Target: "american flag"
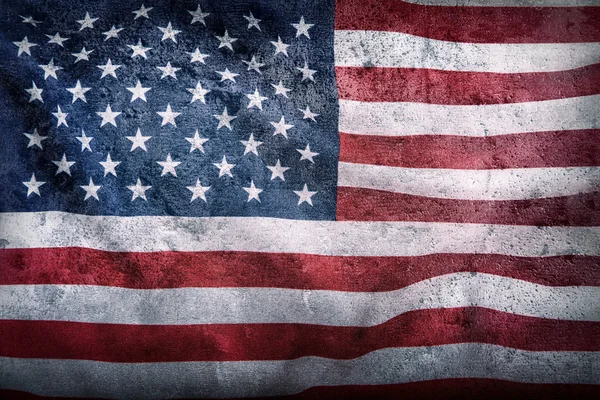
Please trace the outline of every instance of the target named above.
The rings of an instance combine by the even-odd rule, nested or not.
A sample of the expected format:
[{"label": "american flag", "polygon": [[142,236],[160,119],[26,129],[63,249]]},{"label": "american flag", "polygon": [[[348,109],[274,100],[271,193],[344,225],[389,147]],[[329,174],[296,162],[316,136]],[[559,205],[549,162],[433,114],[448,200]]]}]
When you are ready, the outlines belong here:
[{"label": "american flag", "polygon": [[25,0],[0,2],[0,398],[232,398],[281,396],[295,398],[508,398],[593,398],[600,395],[600,8],[598,0],[192,0]]}]

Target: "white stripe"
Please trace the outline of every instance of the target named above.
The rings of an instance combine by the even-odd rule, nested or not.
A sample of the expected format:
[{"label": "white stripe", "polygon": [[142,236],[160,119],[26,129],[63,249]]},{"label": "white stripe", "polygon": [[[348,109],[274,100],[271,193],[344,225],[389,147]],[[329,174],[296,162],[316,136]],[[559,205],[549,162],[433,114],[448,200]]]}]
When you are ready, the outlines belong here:
[{"label": "white stripe", "polygon": [[473,137],[481,137],[508,134],[565,130],[594,129],[600,128],[600,95],[593,95],[571,98],[519,103],[480,105],[445,105],[405,102],[363,102],[351,100],[340,100],[339,131],[351,134],[393,136],[432,135],[453,135]]},{"label": "white stripe", "polygon": [[427,197],[464,200],[520,200],[566,196],[595,192],[600,190],[600,167],[530,168],[482,170],[406,168],[341,162],[338,169],[338,182],[340,186],[374,189]]},{"label": "white stripe", "polygon": [[586,286],[552,287],[495,275],[463,272],[434,277],[394,291],[384,292],[352,292],[271,288],[205,288],[137,289],[84,285],[0,285],[0,319],[17,320],[52,320],[96,323],[160,325],[274,323],[295,323],[337,326],[375,326],[409,311],[428,309],[465,307],[481,307],[514,314],[548,319],[600,321],[600,287]]},{"label": "white stripe", "polygon": [[439,253],[499,254],[519,256],[588,255],[593,256],[600,255],[600,227],[546,227],[481,224],[403,222],[307,221],[252,217],[170,217],[144,216],[136,217],[90,216],[51,211],[30,213],[0,213],[0,241],[4,248],[36,248],[83,247],[111,251],[244,251],[315,254],[345,256],[412,256]]},{"label": "white stripe", "polygon": [[465,6],[498,7],[584,7],[582,6],[596,7],[600,6],[600,0],[402,0],[406,2],[424,5],[449,6]]},{"label": "white stripe", "polygon": [[335,66],[423,68],[443,70],[510,73],[563,71],[573,69],[600,62],[600,42],[585,43],[521,44],[472,43],[451,42],[420,37],[404,33],[381,31],[345,30],[335,30],[334,36]]},{"label": "white stripe", "polygon": [[121,399],[202,398],[229,398],[286,395],[295,394],[315,386],[370,385],[393,384],[441,379],[460,378],[497,379],[528,383],[597,384],[600,380],[600,352],[533,352],[480,343],[464,343],[429,347],[389,348],[375,351],[351,360],[340,360],[317,357],[304,357],[292,360],[262,361],[119,363],[77,360],[36,359],[0,357],[0,388],[24,391],[44,396],[117,398]]}]

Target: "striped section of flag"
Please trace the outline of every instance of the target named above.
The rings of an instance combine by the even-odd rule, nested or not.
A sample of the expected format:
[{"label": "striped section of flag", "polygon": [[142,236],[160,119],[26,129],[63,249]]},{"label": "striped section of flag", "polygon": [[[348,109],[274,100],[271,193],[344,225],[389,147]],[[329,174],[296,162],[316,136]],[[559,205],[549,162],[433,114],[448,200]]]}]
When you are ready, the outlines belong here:
[{"label": "striped section of flag", "polygon": [[588,3],[561,1],[555,3],[518,1],[481,2],[457,1],[338,1],[336,25],[336,68],[340,98],[340,152],[338,218],[348,220],[387,220],[489,223],[496,224],[598,226],[597,208],[599,183],[596,179],[600,158],[595,150],[600,127],[596,112],[600,91],[600,77],[596,75],[600,28],[597,22],[600,8],[590,7]]},{"label": "striped section of flag", "polygon": [[0,395],[9,398],[308,398],[424,398],[457,397],[596,398],[600,393],[600,39],[600,6],[593,0],[359,0],[336,1],[335,65],[340,101],[340,145],[336,222],[255,217],[95,216],[53,211],[0,214],[2,237],[0,257]]}]

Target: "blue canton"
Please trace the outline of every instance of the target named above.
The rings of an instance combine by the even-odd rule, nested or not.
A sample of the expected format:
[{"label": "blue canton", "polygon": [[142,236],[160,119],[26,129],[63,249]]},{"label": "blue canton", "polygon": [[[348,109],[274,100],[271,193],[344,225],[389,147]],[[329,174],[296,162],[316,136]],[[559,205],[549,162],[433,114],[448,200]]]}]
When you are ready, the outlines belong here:
[{"label": "blue canton", "polygon": [[259,216],[300,219],[334,219],[339,146],[337,93],[333,57],[333,0],[279,1],[135,1],[113,0],[91,1],[34,1],[4,2],[0,9],[0,134],[1,142],[0,205],[2,212],[44,211],[53,210],[94,215]]}]

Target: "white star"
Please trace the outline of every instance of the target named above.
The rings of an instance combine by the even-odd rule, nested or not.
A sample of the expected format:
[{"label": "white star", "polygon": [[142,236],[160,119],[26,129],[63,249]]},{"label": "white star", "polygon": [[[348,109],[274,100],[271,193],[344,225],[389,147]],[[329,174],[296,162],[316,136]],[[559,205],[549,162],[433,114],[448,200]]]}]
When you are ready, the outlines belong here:
[{"label": "white star", "polygon": [[303,68],[297,68],[299,67],[295,68],[301,72],[302,72],[302,79],[301,81],[308,79],[314,82],[315,82],[313,75],[318,71],[310,69],[308,67],[306,60]]},{"label": "white star", "polygon": [[266,64],[262,63],[261,63],[256,60],[256,56],[252,56],[251,61],[247,61],[243,60],[242,62],[248,65],[247,71],[253,70],[261,74],[260,68],[264,66]]},{"label": "white star", "polygon": [[56,72],[63,69],[62,67],[56,66],[55,67],[54,62],[52,58],[49,63],[46,65],[40,65],[38,66],[44,70],[44,77],[45,81],[48,77],[51,77],[58,80]]},{"label": "white star", "polygon": [[77,20],[77,21],[81,26],[79,30],[80,31],[84,30],[86,28],[90,28],[90,29],[94,27],[93,25],[95,21],[96,21],[100,18],[90,18],[89,14],[87,11],[83,20]]},{"label": "white star", "polygon": [[198,63],[206,64],[205,63],[204,59],[210,56],[208,54],[204,54],[200,52],[199,48],[196,48],[194,52],[187,52],[191,57],[191,63],[196,62],[200,62]]},{"label": "white star", "polygon": [[267,167],[272,173],[270,180],[275,180],[273,179],[279,178],[284,181],[285,181],[284,172],[285,172],[291,168],[287,167],[282,167],[279,158],[274,166],[267,166]]},{"label": "white star", "polygon": [[170,62],[169,61],[165,67],[156,67],[163,72],[162,73],[161,79],[166,78],[164,77],[170,76],[174,78],[175,79],[177,79],[176,74],[176,72],[180,70],[180,68],[176,68],[171,66]]},{"label": "white star", "polygon": [[298,206],[299,204],[300,206],[303,202],[307,202],[309,205],[313,206],[312,202],[311,197],[317,193],[316,191],[309,191],[306,184],[305,183],[302,191],[294,191],[295,194],[299,196]]},{"label": "white star", "polygon": [[232,46],[233,42],[237,41],[239,39],[231,37],[230,37],[227,30],[225,30],[225,32],[223,36],[219,36],[215,35],[215,36],[220,42],[218,48],[226,47],[233,51],[233,47]]},{"label": "white star", "polygon": [[231,170],[236,165],[234,164],[229,164],[226,159],[226,156],[224,155],[221,163],[216,163],[212,164],[215,165],[218,169],[219,167],[219,177],[226,175],[233,177]]},{"label": "white star", "polygon": [[226,107],[221,115],[215,115],[213,116],[219,120],[219,122],[217,128],[217,130],[221,128],[222,127],[226,127],[230,129],[228,130],[232,130],[230,123],[231,121],[237,118],[236,116],[229,116],[227,108]]},{"label": "white star", "polygon": [[262,189],[256,188],[255,184],[254,183],[252,179],[251,182],[250,187],[247,188],[243,187],[242,189],[248,193],[248,198],[247,202],[249,202],[253,199],[258,200],[256,201],[261,202],[259,196],[259,194],[264,190]]},{"label": "white star", "polygon": [[76,162],[68,161],[65,154],[63,153],[63,155],[60,161],[52,161],[58,168],[56,174],[57,175],[62,172],[66,173],[67,175],[71,176],[71,172],[70,169],[75,163]]},{"label": "white star", "polygon": [[253,134],[251,134],[249,140],[247,141],[241,140],[240,142],[245,145],[244,155],[248,154],[249,153],[253,153],[258,156],[258,149],[257,151],[258,146],[262,145],[264,143],[260,141],[256,141],[253,136]]},{"label": "white star", "polygon": [[27,36],[21,41],[19,42],[13,42],[18,48],[18,56],[21,56],[22,53],[25,53],[31,56],[31,51],[30,49],[35,46],[39,46],[37,44],[29,42]]},{"label": "white star", "polygon": [[106,177],[109,173],[115,176],[117,176],[117,174],[115,168],[121,163],[118,161],[112,161],[110,153],[108,153],[106,160],[107,161],[103,161],[99,162],[102,166],[104,169],[104,177]]},{"label": "white star", "polygon": [[37,27],[38,26],[36,25],[41,23],[41,21],[34,20],[34,18],[30,16],[30,17],[19,16],[22,18],[22,22],[24,23],[28,23],[34,26],[35,27]]},{"label": "white star", "polygon": [[259,22],[263,20],[254,17],[251,11],[248,16],[244,15],[243,17],[248,21],[248,28],[246,29],[250,30],[253,26],[254,27],[258,30],[261,31],[261,29],[259,25]]},{"label": "white star", "polygon": [[80,187],[85,190],[86,194],[85,193],[84,201],[89,199],[90,198],[94,198],[99,201],[99,198],[97,193],[101,186],[95,185],[92,179],[90,177],[88,185],[81,185]]},{"label": "white star", "polygon": [[105,41],[109,40],[111,38],[118,38],[119,36],[118,37],[119,32],[123,30],[125,28],[118,28],[118,29],[113,25],[109,31],[107,31],[103,32],[103,36],[104,35],[107,37],[103,40]]},{"label": "white star", "polygon": [[122,113],[120,112],[113,112],[111,108],[110,104],[108,104],[105,111],[103,112],[96,112],[97,116],[98,115],[102,118],[101,127],[108,123],[111,124],[116,127],[117,125],[115,120],[117,116],[118,116]]},{"label": "white star", "polygon": [[303,119],[309,119],[313,121],[314,122],[316,122],[315,116],[316,117],[320,115],[312,112],[311,112],[310,108],[307,106],[305,110],[299,109],[303,114]]},{"label": "white star", "polygon": [[309,24],[305,23],[303,15],[300,20],[297,24],[292,23],[291,25],[296,29],[296,38],[297,38],[302,35],[303,35],[310,39],[310,36],[308,31],[312,26],[313,28],[314,24]]},{"label": "white star", "polygon": [[45,182],[36,180],[35,174],[32,174],[30,181],[21,182],[27,187],[27,197],[28,197],[32,194],[37,194],[38,196],[42,196],[41,195],[39,191],[40,186],[41,186],[47,182]]},{"label": "white star", "polygon": [[78,100],[80,100],[84,102],[87,102],[85,95],[85,93],[91,89],[91,88],[86,87],[82,87],[80,82],[81,81],[77,80],[76,86],[72,88],[67,88],[65,89],[71,93],[73,97],[72,99],[72,103],[73,103]]},{"label": "white star", "polygon": [[81,51],[78,53],[72,53],[73,56],[77,59],[73,62],[76,63],[80,61],[83,60],[89,61],[89,54],[91,54],[94,50],[87,51],[85,47],[83,47]]},{"label": "white star", "polygon": [[57,32],[54,36],[46,34],[45,36],[47,36],[50,40],[47,42],[50,44],[52,43],[57,44],[62,47],[64,47],[63,42],[64,42],[70,39],[61,37],[59,33]]},{"label": "white star", "polygon": [[47,136],[42,136],[38,133],[37,129],[38,128],[34,129],[33,134],[24,133],[24,134],[29,140],[29,144],[28,142],[27,148],[34,146],[41,148],[39,149],[43,149],[42,142],[42,141],[47,139],[49,137]]},{"label": "white star", "polygon": [[301,155],[300,161],[304,160],[308,160],[313,163],[314,163],[313,157],[314,157],[320,154],[319,153],[313,152],[311,150],[309,145],[308,143],[306,147],[304,150],[300,149],[296,149]]},{"label": "white star", "polygon": [[121,67],[121,65],[113,65],[111,59],[109,58],[106,64],[96,66],[99,68],[103,71],[101,76],[100,79],[104,78],[106,76],[110,75],[114,77],[115,78],[117,78],[116,71],[117,69]]},{"label": "white star", "polygon": [[195,199],[200,198],[204,201],[206,202],[207,200],[205,194],[210,188],[210,186],[202,186],[199,179],[197,179],[196,184],[193,186],[187,186],[187,189],[190,190],[193,194],[190,202],[193,202]]},{"label": "white star", "polygon": [[175,118],[179,116],[181,113],[172,111],[170,104],[168,104],[165,112],[157,112],[158,115],[162,117],[162,121],[161,126],[163,126],[169,123],[175,127],[176,127],[176,125]]},{"label": "white star", "polygon": [[222,82],[226,80],[230,80],[234,82],[235,83],[236,82],[235,79],[236,76],[239,76],[239,74],[230,72],[227,67],[225,70],[226,71],[215,71],[216,73],[221,75],[221,79],[220,82]]},{"label": "white star", "polygon": [[157,162],[163,169],[161,176],[163,176],[170,173],[171,174],[177,178],[177,174],[175,169],[179,164],[180,166],[181,162],[177,162],[172,160],[170,153],[167,156],[166,161],[159,161]]},{"label": "white star", "polygon": [[87,149],[88,150],[91,152],[92,151],[90,145],[90,143],[93,138],[94,137],[87,137],[84,130],[82,128],[82,132],[80,137],[76,137],[77,140],[81,142],[81,150],[82,152]]},{"label": "white star", "polygon": [[275,95],[281,95],[285,97],[285,98],[289,98],[287,94],[290,90],[290,89],[284,87],[281,80],[280,80],[278,84],[278,85],[271,84],[275,89]]},{"label": "white star", "polygon": [[203,13],[201,9],[200,5],[198,5],[196,10],[194,11],[188,11],[188,13],[192,15],[193,18],[190,24],[194,24],[195,22],[199,22],[206,26],[205,19],[206,17],[210,15],[210,13]]},{"label": "white star", "polygon": [[284,44],[281,40],[281,39],[278,35],[278,40],[277,42],[273,41],[269,42],[275,46],[275,55],[282,53],[287,57],[288,56],[287,49],[289,46],[288,44]]},{"label": "white star", "polygon": [[29,102],[31,102],[35,100],[38,100],[43,103],[43,100],[41,94],[43,91],[43,89],[37,87],[34,81],[32,81],[32,88],[24,90],[29,93],[30,97]]},{"label": "white star", "polygon": [[57,112],[52,113],[57,119],[57,127],[59,127],[64,124],[64,125],[68,127],[68,125],[66,121],[66,117],[68,116],[68,113],[65,113],[61,111],[60,105],[57,105]]},{"label": "white star", "polygon": [[132,198],[131,201],[134,201],[137,197],[142,198],[142,199],[147,201],[146,195],[145,192],[153,186],[143,186],[141,183],[140,179],[138,177],[136,184],[137,185],[127,186],[127,188],[133,192]]},{"label": "white star", "polygon": [[204,105],[205,103],[205,95],[211,91],[203,88],[199,80],[195,88],[187,88],[187,89],[193,96],[191,103],[192,103],[197,100],[201,101]]},{"label": "white star", "polygon": [[153,8],[154,7],[144,8],[146,7],[142,4],[141,8],[140,9],[136,11],[133,11],[131,12],[135,14],[134,20],[138,18],[143,17],[149,19],[148,12],[152,10]]},{"label": "white star", "polygon": [[170,39],[174,42],[177,43],[176,37],[174,37],[182,31],[174,29],[173,28],[171,22],[168,22],[168,23],[167,27],[163,28],[164,27],[158,27],[158,28],[163,34],[161,41],[166,41],[164,40]]},{"label": "white star", "polygon": [[270,122],[270,123],[274,128],[275,126],[275,131],[273,134],[274,136],[278,134],[282,135],[286,138],[288,138],[287,134],[287,130],[293,128],[294,126],[295,125],[286,124],[285,121],[284,116],[282,116],[279,122]]},{"label": "white star", "polygon": [[126,138],[132,142],[132,146],[130,150],[130,152],[134,151],[137,147],[145,151],[147,151],[146,145],[145,142],[152,138],[150,137],[152,136],[142,136],[142,134],[140,128],[138,128],[135,136],[127,136]]},{"label": "white star", "polygon": [[131,55],[132,58],[139,56],[144,57],[142,58],[147,59],[147,57],[146,52],[152,49],[153,48],[147,47],[143,47],[142,42],[141,44],[141,39],[139,39],[137,45],[127,45],[129,48],[133,50],[133,52]]},{"label": "white star", "polygon": [[199,137],[199,133],[197,129],[196,130],[194,136],[189,138],[185,138],[191,145],[190,152],[193,152],[194,150],[198,150],[203,153],[205,153],[203,146],[203,144],[210,140],[208,139]]},{"label": "white star", "polygon": [[127,88],[126,89],[132,93],[132,97],[130,102],[132,102],[136,100],[136,99],[140,99],[144,101],[145,102],[147,102],[146,96],[146,92],[150,91],[151,89],[150,87],[144,88],[146,87],[142,87],[140,80],[138,79],[135,87],[131,87]]},{"label": "white star", "polygon": [[248,109],[252,107],[256,107],[261,110],[262,110],[262,102],[268,99],[266,98],[268,97],[261,96],[257,88],[256,88],[254,93],[245,95],[250,99],[250,101],[247,107]]}]

